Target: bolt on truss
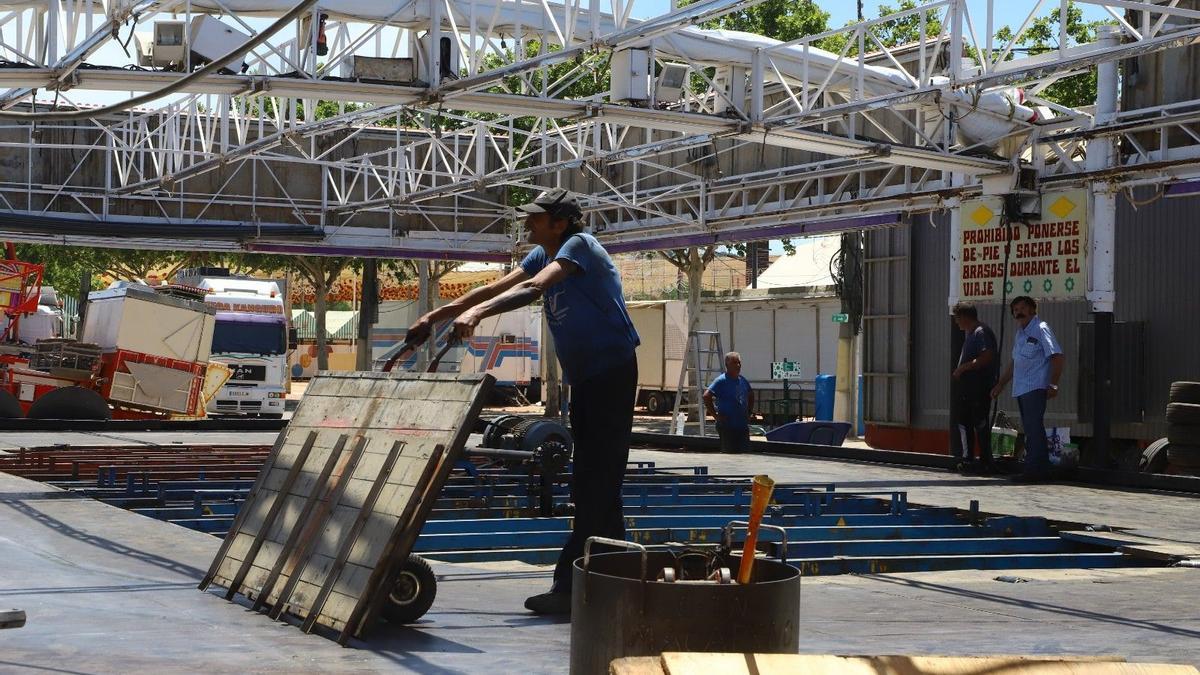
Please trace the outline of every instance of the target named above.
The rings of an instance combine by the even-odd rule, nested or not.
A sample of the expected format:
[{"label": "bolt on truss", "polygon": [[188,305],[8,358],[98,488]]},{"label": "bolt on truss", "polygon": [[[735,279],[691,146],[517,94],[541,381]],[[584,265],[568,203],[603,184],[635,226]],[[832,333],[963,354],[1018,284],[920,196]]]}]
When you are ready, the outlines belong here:
[{"label": "bolt on truss", "polygon": [[[1200,12],[1172,1],[1084,0],[1078,3],[1112,19],[1094,42],[1078,44],[1066,33],[1067,0],[1022,2],[1019,24],[1001,41],[995,3],[983,0],[942,0],[788,42],[699,26],[759,0],[703,0],[661,16],[636,21],[633,0],[468,0],[323,2],[232,61],[228,70],[188,79],[190,73],[257,34],[297,5],[289,0],[69,1],[0,2],[0,144],[11,159],[0,167],[0,229],[13,239],[96,243],[95,223],[113,223],[110,245],[169,241],[180,228],[191,228],[190,247],[506,261],[515,251],[514,202],[547,185],[581,192],[593,232],[621,250],[756,239],[888,224],[978,190],[981,178],[1033,167],[1044,182],[1084,182],[1098,177],[1117,185],[1178,180],[1200,173],[1200,100],[1130,107],[1101,120],[1087,107],[1069,107],[1046,97],[1054,83],[1106,63],[1191,48],[1200,37]],[[108,107],[135,92],[177,90],[148,106],[105,111],[77,120],[14,118],[14,114]],[[1035,20],[1057,11],[1057,34],[1042,54],[1020,49]],[[155,30],[171,21],[189,30],[175,59],[156,54]],[[1098,142],[1119,150],[1110,167],[1088,169],[1087,145]],[[892,46],[886,34],[898,21],[916,25],[916,42]],[[235,40],[214,47],[204,42],[203,25],[215,21]],[[637,63],[631,82],[612,66]]]}]

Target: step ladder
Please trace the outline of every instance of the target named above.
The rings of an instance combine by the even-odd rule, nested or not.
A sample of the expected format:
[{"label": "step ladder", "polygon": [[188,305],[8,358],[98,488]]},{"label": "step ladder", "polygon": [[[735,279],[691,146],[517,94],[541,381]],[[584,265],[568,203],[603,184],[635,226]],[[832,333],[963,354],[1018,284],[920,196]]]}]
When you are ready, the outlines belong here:
[{"label": "step ladder", "polygon": [[704,436],[708,435],[708,423],[702,397],[702,393],[715,378],[724,371],[724,356],[720,333],[716,331],[690,331],[688,339],[686,352],[684,356],[685,368],[681,367],[672,416],[672,425],[676,433],[685,434],[686,424],[680,422],[680,412],[685,413],[684,421],[694,412],[699,422],[699,435]]}]

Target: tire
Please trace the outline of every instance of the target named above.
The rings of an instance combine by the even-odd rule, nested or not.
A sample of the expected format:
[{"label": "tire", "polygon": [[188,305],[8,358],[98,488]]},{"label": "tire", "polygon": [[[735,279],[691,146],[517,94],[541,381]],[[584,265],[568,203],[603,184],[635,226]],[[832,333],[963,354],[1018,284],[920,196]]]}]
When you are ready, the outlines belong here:
[{"label": "tire", "polygon": [[1186,446],[1200,446],[1200,425],[1167,424],[1167,436],[1171,445]]},{"label": "tire", "polygon": [[1200,404],[1182,403],[1171,403],[1167,405],[1166,414],[1166,420],[1169,425],[1200,426]]},{"label": "tire", "polygon": [[402,624],[413,623],[422,617],[431,607],[435,599],[437,588],[436,578],[428,562],[419,556],[411,554],[389,584],[387,600],[381,614],[389,623]]},{"label": "tire", "polygon": [[24,412],[17,398],[8,389],[0,389],[0,418],[5,419],[17,419],[25,417]]},{"label": "tire", "polygon": [[1171,385],[1170,392],[1170,403],[1181,403],[1200,404],[1200,382],[1176,382]]},{"label": "tire", "polygon": [[1200,446],[1177,446],[1173,444],[1167,449],[1167,461],[1171,469],[1176,470],[1182,470],[1193,473],[1200,472]]},{"label": "tire", "polygon": [[1161,474],[1167,469],[1168,457],[1169,439],[1163,438],[1152,443],[1143,451],[1138,464],[1138,471],[1144,473]]},{"label": "tire", "polygon": [[646,402],[647,412],[652,415],[660,415],[665,413],[666,406],[665,401],[665,396],[658,392],[652,392],[647,395]]},{"label": "tire", "polygon": [[37,398],[30,407],[27,417],[31,419],[100,420],[110,420],[112,415],[109,405],[100,394],[92,390],[76,386],[70,386],[52,390]]}]

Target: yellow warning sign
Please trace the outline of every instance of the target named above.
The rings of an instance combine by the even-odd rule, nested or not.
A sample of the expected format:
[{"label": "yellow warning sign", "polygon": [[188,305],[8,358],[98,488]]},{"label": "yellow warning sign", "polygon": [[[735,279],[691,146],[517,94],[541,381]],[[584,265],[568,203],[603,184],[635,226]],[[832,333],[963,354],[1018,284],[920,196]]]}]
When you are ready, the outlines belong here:
[{"label": "yellow warning sign", "polygon": [[962,232],[957,251],[960,257],[959,291],[961,299],[979,301],[1000,301],[1005,294],[1010,298],[1021,295],[1043,298],[1082,298],[1086,295],[1087,281],[1086,255],[1088,240],[1087,192],[1082,190],[1043,194],[1041,219],[1027,223],[1002,223],[1003,204],[1000,198],[984,198],[962,203]]}]

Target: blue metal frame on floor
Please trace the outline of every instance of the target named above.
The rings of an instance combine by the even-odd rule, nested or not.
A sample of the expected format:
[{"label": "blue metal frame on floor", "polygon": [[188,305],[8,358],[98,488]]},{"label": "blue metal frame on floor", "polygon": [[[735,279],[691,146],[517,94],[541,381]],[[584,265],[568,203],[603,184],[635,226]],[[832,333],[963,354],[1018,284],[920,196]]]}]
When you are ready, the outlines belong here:
[{"label": "blue metal frame on floor", "polygon": [[[1100,568],[1163,564],[1100,545],[1062,537],[1052,524],[1041,518],[983,516],[976,508],[960,509],[911,505],[904,490],[840,491],[831,483],[789,483],[777,485],[764,522],[784,528],[787,534],[786,552],[778,530],[761,531],[759,548],[768,556],[785,557],[808,575],[977,569]],[[451,562],[518,561],[539,564],[553,563],[571,528],[568,484],[553,485],[554,517],[539,517],[540,479],[494,466],[471,465],[450,478],[413,549],[426,558]],[[628,538],[653,549],[716,545],[727,522],[746,518],[750,500],[750,476],[712,475],[702,466],[657,467],[651,462],[630,463],[623,494]],[[140,514],[223,537],[254,482],[248,479],[157,480],[131,472],[121,481],[112,473],[101,472],[97,479],[53,482]]]}]

